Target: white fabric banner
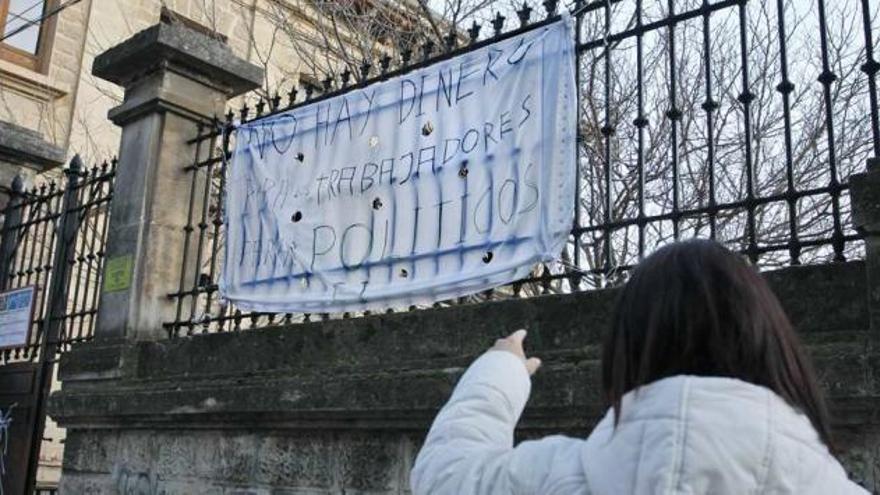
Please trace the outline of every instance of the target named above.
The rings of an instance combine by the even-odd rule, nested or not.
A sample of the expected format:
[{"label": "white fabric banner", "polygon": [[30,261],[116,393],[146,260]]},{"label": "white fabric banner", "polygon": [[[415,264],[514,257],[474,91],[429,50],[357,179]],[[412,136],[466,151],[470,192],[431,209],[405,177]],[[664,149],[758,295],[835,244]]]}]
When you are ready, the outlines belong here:
[{"label": "white fabric banner", "polygon": [[535,263],[557,259],[572,228],[575,188],[575,120],[574,35],[569,17],[562,20],[409,73],[239,127],[227,178],[225,263],[220,285],[221,296],[245,310],[268,312],[339,312],[425,304],[478,292],[524,278]]}]

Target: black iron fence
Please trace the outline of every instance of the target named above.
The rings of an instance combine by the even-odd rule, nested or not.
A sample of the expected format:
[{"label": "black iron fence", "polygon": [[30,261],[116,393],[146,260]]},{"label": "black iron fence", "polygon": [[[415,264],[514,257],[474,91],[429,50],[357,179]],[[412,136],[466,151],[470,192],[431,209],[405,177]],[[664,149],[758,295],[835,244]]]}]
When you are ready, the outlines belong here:
[{"label": "black iron fence", "polygon": [[577,24],[578,144],[578,190],[575,222],[569,243],[557,263],[535,267],[532,278],[463,301],[586,290],[619,284],[646,253],[677,238],[712,237],[742,253],[763,268],[840,261],[861,256],[863,246],[851,225],[847,178],[880,154],[876,76],[880,66],[873,56],[880,7],[865,0],[602,0],[562,6],[553,1],[542,2],[543,9],[524,3],[513,22],[498,14],[491,23],[491,34],[476,24],[466,32],[399,49],[397,58],[388,55],[314,84],[253,96],[235,111],[198,129],[195,160],[185,168],[192,174],[186,253],[178,291],[168,295],[177,302],[176,319],[166,324],[170,336],[247,328],[328,318],[332,315],[244,314],[216,297],[224,233],[222,201],[225,189],[226,161],[234,144],[236,123],[256,120],[422,67],[558,19],[557,9],[570,8]]},{"label": "black iron fence", "polygon": [[32,287],[33,309],[29,332],[23,342],[0,348],[0,409],[11,419],[2,435],[4,444],[0,448],[0,457],[7,457],[0,480],[4,486],[18,493],[56,493],[53,488],[35,488],[46,415],[46,407],[58,355],[74,343],[91,339],[94,331],[109,215],[109,204],[112,198],[116,161],[85,169],[77,155],[60,181],[48,180],[25,190],[20,179],[16,179],[9,202],[4,210],[2,236],[0,240],[0,291]]},{"label": "black iron fence", "polygon": [[[61,351],[74,343],[89,340],[94,331],[109,215],[109,209],[115,176],[116,160],[86,169],[77,156],[64,171],[64,179],[44,181],[25,191],[19,179],[14,183],[12,196],[5,210],[0,249],[0,291],[34,286],[35,290],[34,310],[29,339],[25,345],[0,350],[0,364],[18,361],[38,361],[44,344],[55,346]],[[45,335],[56,335],[46,343]]]}]

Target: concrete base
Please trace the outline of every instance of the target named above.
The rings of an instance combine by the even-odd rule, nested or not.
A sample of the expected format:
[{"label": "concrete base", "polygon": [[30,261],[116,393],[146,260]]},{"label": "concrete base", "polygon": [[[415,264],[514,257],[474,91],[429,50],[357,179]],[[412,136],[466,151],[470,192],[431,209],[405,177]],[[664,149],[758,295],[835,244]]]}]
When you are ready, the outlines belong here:
[{"label": "concrete base", "polygon": [[[535,380],[532,398],[518,433],[521,439],[558,433],[586,436],[604,410],[599,391],[599,347],[616,296],[612,290],[573,295],[535,298],[254,331],[181,338],[173,341],[84,345],[63,356],[60,371],[64,389],[52,397],[51,414],[68,432],[61,493],[271,494],[340,493],[400,494],[408,492],[408,473],[427,428],[466,365],[498,337],[523,326],[530,329],[528,349],[545,361]],[[817,362],[823,384],[831,397],[843,460],[853,477],[871,490],[880,490],[880,352],[869,328],[864,262],[786,269],[768,275]]]}]

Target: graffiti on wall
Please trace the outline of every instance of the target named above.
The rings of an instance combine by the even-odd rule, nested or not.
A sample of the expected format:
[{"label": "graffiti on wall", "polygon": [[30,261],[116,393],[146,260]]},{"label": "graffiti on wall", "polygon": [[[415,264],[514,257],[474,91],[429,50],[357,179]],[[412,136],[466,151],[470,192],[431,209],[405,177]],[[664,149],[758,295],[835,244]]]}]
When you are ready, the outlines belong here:
[{"label": "graffiti on wall", "polygon": [[6,482],[6,475],[7,471],[6,464],[7,456],[9,448],[10,434],[12,422],[12,413],[17,404],[13,403],[5,412],[0,408],[0,495],[4,495],[4,486]]}]

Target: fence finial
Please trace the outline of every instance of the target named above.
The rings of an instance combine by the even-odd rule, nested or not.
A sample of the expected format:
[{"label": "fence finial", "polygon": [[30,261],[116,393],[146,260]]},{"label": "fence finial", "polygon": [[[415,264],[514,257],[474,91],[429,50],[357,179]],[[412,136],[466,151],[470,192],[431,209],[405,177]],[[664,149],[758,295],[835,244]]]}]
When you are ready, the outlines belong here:
[{"label": "fence finial", "polygon": [[21,174],[17,174],[13,179],[11,186],[13,193],[20,194],[24,192],[24,179]]},{"label": "fence finial", "polygon": [[469,41],[471,44],[477,41],[481,29],[481,25],[475,21],[473,21],[472,26],[468,29]]},{"label": "fence finial", "polygon": [[493,27],[495,36],[501,36],[506,18],[499,11],[491,22]]},{"label": "fence finial", "polygon": [[69,167],[71,173],[79,174],[84,167],[82,160],[79,154],[77,152],[71,160]]},{"label": "fence finial", "polygon": [[446,36],[444,40],[445,42],[447,51],[450,51],[455,48],[457,40],[458,35],[455,30],[451,30]]},{"label": "fence finial", "polygon": [[531,17],[532,9],[530,5],[525,1],[524,1],[520,9],[516,11],[519,20],[522,28],[528,24]]},{"label": "fence finial", "polygon": [[434,50],[435,44],[432,40],[427,40],[422,46],[422,57],[423,61],[429,60]]},{"label": "fence finial", "polygon": [[383,75],[387,73],[391,64],[392,60],[391,56],[387,54],[385,54],[380,60],[380,64],[381,70]]}]

